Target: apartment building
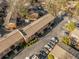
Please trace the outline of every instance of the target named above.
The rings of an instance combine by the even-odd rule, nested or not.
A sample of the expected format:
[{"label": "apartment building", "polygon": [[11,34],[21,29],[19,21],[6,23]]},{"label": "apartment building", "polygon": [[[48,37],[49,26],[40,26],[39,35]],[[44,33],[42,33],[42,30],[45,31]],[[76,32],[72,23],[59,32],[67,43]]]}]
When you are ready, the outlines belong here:
[{"label": "apartment building", "polygon": [[28,40],[27,39],[36,33],[44,31],[42,30],[49,26],[49,22],[50,24],[52,20],[53,22],[54,18],[51,14],[48,14],[46,15],[42,17],[36,21],[35,21],[29,25],[23,28],[23,31],[28,35],[25,35],[26,40],[28,43]]},{"label": "apartment building", "polygon": [[[23,45],[27,43],[28,41],[29,43],[29,38],[35,35],[35,33],[38,33],[42,31],[46,28],[49,27],[50,23],[53,22],[54,18],[51,14],[46,14],[46,15],[42,17],[30,24],[23,28],[24,29],[19,30],[17,29],[12,32],[8,34],[7,34],[6,38],[2,37],[4,38],[1,38],[0,43],[0,59],[3,59],[7,57],[12,56],[11,54],[16,54],[18,53],[18,50],[20,52],[23,48],[21,48],[21,45]],[[20,50],[18,49],[22,49]],[[13,55],[13,56],[14,56],[15,55]]]},{"label": "apartment building", "polygon": [[18,45],[19,44],[24,42],[24,38],[23,37],[18,30],[14,30],[14,31],[6,35],[8,36],[6,38],[2,38],[0,41],[0,58],[1,58],[8,53],[17,47]]}]

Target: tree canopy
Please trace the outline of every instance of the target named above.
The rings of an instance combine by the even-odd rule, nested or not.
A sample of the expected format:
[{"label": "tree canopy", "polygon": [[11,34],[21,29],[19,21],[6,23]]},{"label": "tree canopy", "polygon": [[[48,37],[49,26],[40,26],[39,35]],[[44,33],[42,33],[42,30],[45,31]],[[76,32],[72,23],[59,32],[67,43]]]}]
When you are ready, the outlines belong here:
[{"label": "tree canopy", "polygon": [[55,57],[51,54],[49,54],[48,57],[48,59],[55,59]]}]

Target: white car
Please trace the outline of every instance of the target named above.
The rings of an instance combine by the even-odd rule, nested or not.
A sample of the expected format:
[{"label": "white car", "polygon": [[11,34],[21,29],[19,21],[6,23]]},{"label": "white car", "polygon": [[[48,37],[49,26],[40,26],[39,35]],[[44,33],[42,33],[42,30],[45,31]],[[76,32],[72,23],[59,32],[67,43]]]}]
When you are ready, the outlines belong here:
[{"label": "white car", "polygon": [[43,46],[46,48],[50,51],[52,50],[52,47],[51,46],[47,44],[48,45]]},{"label": "white car", "polygon": [[58,38],[56,37],[52,37],[50,41],[57,43],[59,42]]},{"label": "white car", "polygon": [[30,59],[39,59],[37,55],[36,54],[32,54],[34,55],[30,56]]},{"label": "white car", "polygon": [[25,57],[25,59],[31,59],[29,57]]}]

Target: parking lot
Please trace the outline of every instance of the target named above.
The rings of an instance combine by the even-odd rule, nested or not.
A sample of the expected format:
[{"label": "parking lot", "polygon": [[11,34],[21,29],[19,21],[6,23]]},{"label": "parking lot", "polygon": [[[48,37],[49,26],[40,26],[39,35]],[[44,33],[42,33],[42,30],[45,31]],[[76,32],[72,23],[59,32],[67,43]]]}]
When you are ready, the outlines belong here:
[{"label": "parking lot", "polygon": [[[28,57],[35,53],[38,53],[44,46],[44,45],[48,43],[53,36],[57,36],[62,30],[62,28],[61,28],[63,25],[63,23],[64,25],[67,20],[63,20],[60,24],[59,22],[59,25],[52,29],[52,31],[45,36],[39,39],[41,40],[39,41],[33,45],[27,48],[26,48],[13,59],[25,59],[23,58]],[[41,43],[41,44],[40,45],[40,43]]]}]

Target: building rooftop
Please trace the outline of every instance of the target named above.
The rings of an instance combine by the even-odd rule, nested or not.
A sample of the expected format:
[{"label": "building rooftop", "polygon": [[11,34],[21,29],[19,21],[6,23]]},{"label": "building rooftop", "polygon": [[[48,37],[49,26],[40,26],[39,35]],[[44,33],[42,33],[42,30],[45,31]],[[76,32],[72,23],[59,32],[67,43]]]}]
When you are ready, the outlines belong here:
[{"label": "building rooftop", "polygon": [[[27,33],[26,34],[24,37],[22,32],[21,34],[20,31],[17,29],[5,35],[4,37],[0,38],[0,47],[1,45],[0,49],[0,53],[4,52],[4,51],[10,47],[18,41],[23,38],[26,39],[26,42],[30,41],[27,39],[30,37],[43,27],[49,23],[49,22],[53,20],[53,18],[51,14],[48,14],[44,16],[36,21],[35,21],[27,26],[23,28],[23,32]],[[41,25],[42,24],[44,25]]]},{"label": "building rooftop", "polygon": [[18,41],[23,38],[21,34],[20,35],[19,31],[16,30],[12,32],[6,35],[8,36],[6,38],[2,38],[0,41],[0,53],[4,52],[4,51],[10,47]]},{"label": "building rooftop", "polygon": [[52,51],[49,53],[55,56],[55,58],[60,59],[66,59],[64,58],[69,59],[76,59],[76,57],[75,57],[66,51],[62,48],[57,45],[56,45]]},{"label": "building rooftop", "polygon": [[22,29],[26,32],[24,33],[27,33],[27,36],[24,37],[28,38],[33,35],[45,26],[50,22],[54,20],[54,17],[50,14],[48,14],[44,16],[35,21]]},{"label": "building rooftop", "polygon": [[75,30],[70,33],[70,35],[74,37],[79,38],[79,29],[77,27]]}]

